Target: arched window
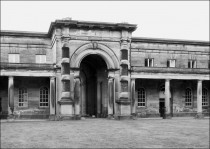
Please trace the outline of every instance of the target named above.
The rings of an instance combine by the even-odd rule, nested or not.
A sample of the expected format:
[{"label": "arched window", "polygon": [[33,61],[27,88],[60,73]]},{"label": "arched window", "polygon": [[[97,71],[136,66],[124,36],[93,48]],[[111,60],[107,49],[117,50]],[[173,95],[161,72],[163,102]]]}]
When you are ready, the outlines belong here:
[{"label": "arched window", "polygon": [[28,105],[28,96],[27,89],[25,88],[19,88],[19,104],[18,102],[19,107],[27,107]]},{"label": "arched window", "polygon": [[49,97],[48,92],[48,88],[47,87],[43,87],[41,88],[40,89],[40,107],[48,107],[48,95]]},{"label": "arched window", "polygon": [[185,106],[192,106],[192,90],[189,88],[188,87],[185,91]]},{"label": "arched window", "polygon": [[203,88],[202,91],[202,106],[207,106],[208,104],[208,92],[206,88]]},{"label": "arched window", "polygon": [[145,89],[144,88],[140,88],[137,90],[138,100],[138,107],[145,107],[146,105],[146,96]]}]

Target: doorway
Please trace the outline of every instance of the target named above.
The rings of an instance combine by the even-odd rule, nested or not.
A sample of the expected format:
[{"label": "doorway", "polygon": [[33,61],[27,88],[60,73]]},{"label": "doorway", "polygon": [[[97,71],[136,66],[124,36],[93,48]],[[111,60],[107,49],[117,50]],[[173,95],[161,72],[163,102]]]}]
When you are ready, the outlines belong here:
[{"label": "doorway", "polygon": [[89,55],[84,58],[81,62],[80,67],[80,76],[82,85],[81,86],[81,92],[82,96],[81,103],[81,113],[83,116],[98,117],[106,117],[108,113],[107,106],[107,101],[108,97],[107,95],[108,81],[107,79],[108,75],[107,70],[107,66],[103,58],[98,55],[94,54],[95,55]]},{"label": "doorway", "polygon": [[160,117],[163,117],[164,116],[165,104],[165,99],[163,98],[159,98],[159,109]]}]

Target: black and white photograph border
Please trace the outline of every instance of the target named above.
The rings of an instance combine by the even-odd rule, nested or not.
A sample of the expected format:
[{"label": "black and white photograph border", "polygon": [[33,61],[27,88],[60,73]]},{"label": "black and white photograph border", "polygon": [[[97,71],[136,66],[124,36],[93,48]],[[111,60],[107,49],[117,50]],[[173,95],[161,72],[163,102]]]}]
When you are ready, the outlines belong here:
[{"label": "black and white photograph border", "polygon": [[209,1],[64,1],[11,1],[1,0],[1,31],[0,54],[0,148],[209,148],[210,70],[209,13]]}]

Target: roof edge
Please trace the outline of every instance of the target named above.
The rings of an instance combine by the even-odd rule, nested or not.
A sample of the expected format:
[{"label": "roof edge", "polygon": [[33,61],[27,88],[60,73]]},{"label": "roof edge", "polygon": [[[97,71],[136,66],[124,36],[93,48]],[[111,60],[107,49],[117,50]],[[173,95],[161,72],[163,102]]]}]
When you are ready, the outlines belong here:
[{"label": "roof edge", "polygon": [[141,37],[133,37],[130,39],[134,42],[139,42],[137,41],[142,42],[157,43],[161,43],[176,44],[182,44],[195,45],[199,45],[210,46],[210,42],[208,41],[191,40],[189,40],[175,39],[171,39],[157,38]]},{"label": "roof edge", "polygon": [[8,30],[0,30],[0,35],[3,36],[17,36],[32,37],[37,37],[48,38],[49,36],[49,34],[44,32],[38,32],[26,31],[22,31]]}]

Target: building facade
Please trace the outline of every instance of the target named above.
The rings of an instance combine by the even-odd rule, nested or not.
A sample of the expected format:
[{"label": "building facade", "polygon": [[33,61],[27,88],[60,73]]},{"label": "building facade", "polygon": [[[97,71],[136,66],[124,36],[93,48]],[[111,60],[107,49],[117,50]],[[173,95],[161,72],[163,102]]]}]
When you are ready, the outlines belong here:
[{"label": "building facade", "polygon": [[75,119],[79,119],[83,116],[104,117],[114,118],[118,119],[129,118],[133,116],[142,117],[156,117],[191,116],[202,117],[209,114],[210,71],[209,48],[210,42],[160,39],[132,37],[132,32],[136,30],[137,25],[125,23],[112,23],[80,21],[68,19],[61,19],[51,23],[48,33],[8,31],[1,31],[1,55],[0,78],[1,117],[14,116],[20,118],[49,118],[53,120]]}]

